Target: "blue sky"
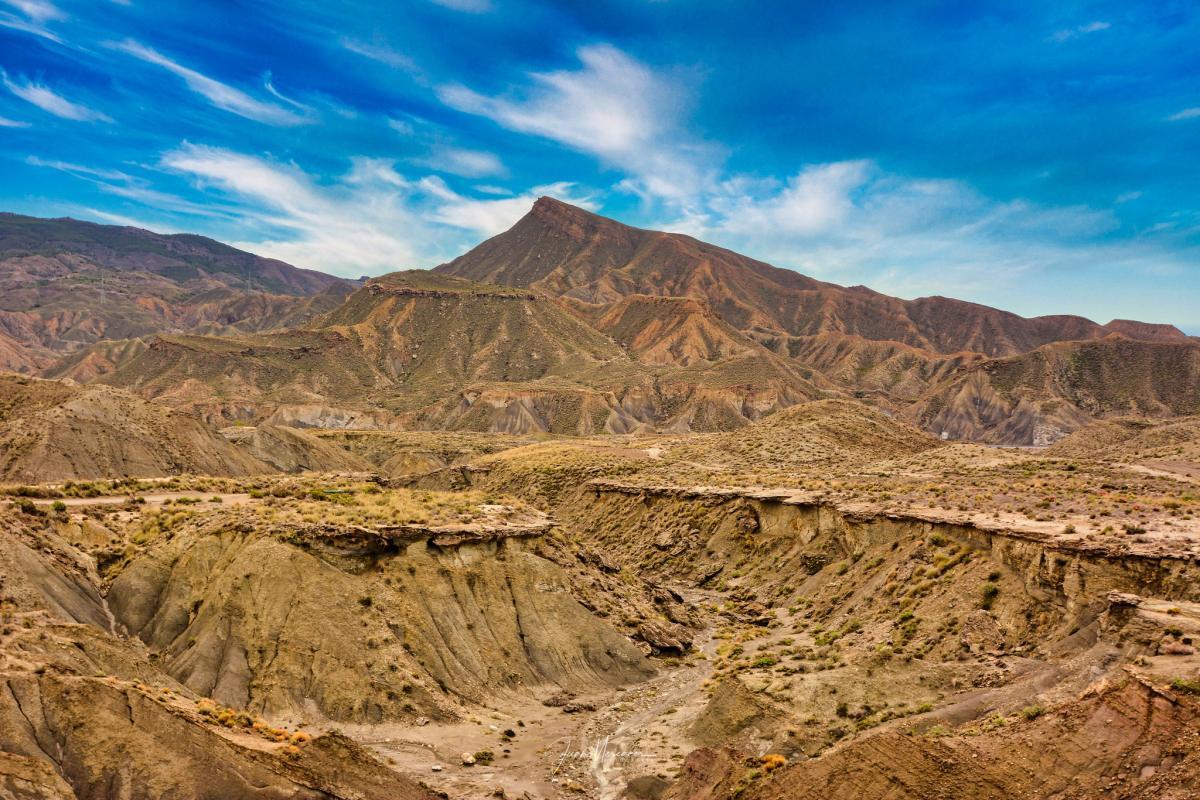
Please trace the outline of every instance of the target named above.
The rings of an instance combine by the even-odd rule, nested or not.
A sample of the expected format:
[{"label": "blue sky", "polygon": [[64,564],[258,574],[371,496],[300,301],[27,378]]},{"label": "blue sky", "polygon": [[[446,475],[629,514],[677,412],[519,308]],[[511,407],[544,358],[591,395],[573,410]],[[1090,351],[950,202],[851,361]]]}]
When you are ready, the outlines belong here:
[{"label": "blue sky", "polygon": [[0,209],[202,233],[288,262],[351,276],[436,264],[514,223],[539,194],[550,194],[640,226],[682,231],[823,279],[911,297],[941,293],[1027,314],[1069,313],[1170,322],[1200,334],[1200,11],[1194,2],[726,2],[722,0],[621,0],[545,3],[524,0],[413,0],[391,3],[294,1],[0,0]]}]

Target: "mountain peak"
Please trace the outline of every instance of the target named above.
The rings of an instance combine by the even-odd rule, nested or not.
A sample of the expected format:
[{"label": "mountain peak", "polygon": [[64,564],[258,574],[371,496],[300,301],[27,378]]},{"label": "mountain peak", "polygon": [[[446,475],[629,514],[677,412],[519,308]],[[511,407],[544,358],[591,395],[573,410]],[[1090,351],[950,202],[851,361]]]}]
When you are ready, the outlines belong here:
[{"label": "mountain peak", "polygon": [[621,229],[629,229],[629,226],[599,215],[580,207],[549,196],[542,196],[537,199],[524,219],[535,220],[552,227],[575,226],[584,226],[589,228],[599,226],[610,226]]}]

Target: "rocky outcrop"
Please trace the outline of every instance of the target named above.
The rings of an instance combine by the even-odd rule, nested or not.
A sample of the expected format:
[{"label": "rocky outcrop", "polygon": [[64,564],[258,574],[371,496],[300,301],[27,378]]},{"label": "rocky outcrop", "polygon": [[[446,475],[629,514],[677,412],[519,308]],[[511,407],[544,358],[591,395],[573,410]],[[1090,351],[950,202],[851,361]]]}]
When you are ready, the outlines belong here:
[{"label": "rocky outcrop", "polygon": [[201,713],[196,696],[158,669],[139,644],[116,633],[90,559],[62,540],[45,518],[22,513],[8,515],[0,527],[0,584],[5,588],[0,610],[5,625],[0,635],[0,794],[6,798],[78,798],[82,800],[193,798],[212,800],[249,800],[267,797],[356,800],[434,800],[434,794],[384,766],[360,746],[335,733],[294,739],[304,746],[289,745],[287,737],[265,736],[247,726],[234,730]]},{"label": "rocky outcrop", "polygon": [[1195,752],[1200,706],[1194,698],[1179,698],[1158,684],[1129,675],[1054,710],[970,736],[917,736],[888,731],[858,739],[825,755],[764,775],[760,770],[748,771],[739,754],[701,749],[690,754],[678,782],[663,795],[670,800],[748,798],[756,800],[848,800],[864,797],[886,797],[901,800],[960,797],[1000,800],[1013,797],[1046,798],[1077,796],[1180,800],[1191,794],[1190,782],[1196,773]]},{"label": "rocky outcrop", "polygon": [[1050,445],[1097,419],[1134,415],[1162,418],[1200,414],[1200,344],[1190,340],[1159,342],[1133,341],[1116,335],[1099,341],[1056,343],[1019,356],[983,361],[933,389],[905,414],[935,435],[998,444],[1037,446]]},{"label": "rocky outcrop", "polygon": [[311,713],[337,720],[376,722],[392,719],[443,718],[499,692],[524,692],[548,686],[577,690],[616,685],[646,677],[651,670],[632,643],[578,603],[565,572],[527,545],[546,531],[537,525],[506,529],[400,527],[381,530],[262,530],[217,518],[154,545],[119,573],[108,596],[115,616],[157,653],[166,670],[187,686],[227,704],[272,713]]},{"label": "rocky outcrop", "polygon": [[368,472],[373,468],[369,463],[333,443],[324,440],[298,429],[284,426],[261,425],[256,427],[235,427],[223,429],[221,434],[255,459],[281,472],[293,473],[307,471]]},{"label": "rocky outcrop", "polygon": [[238,476],[270,472],[271,468],[231,444],[194,417],[121,391],[101,386],[80,387],[57,382],[13,376],[0,376],[0,392],[4,392],[7,407],[0,411],[0,480],[11,482],[32,482],[99,479],[129,476],[156,477],[190,472],[219,476]]}]

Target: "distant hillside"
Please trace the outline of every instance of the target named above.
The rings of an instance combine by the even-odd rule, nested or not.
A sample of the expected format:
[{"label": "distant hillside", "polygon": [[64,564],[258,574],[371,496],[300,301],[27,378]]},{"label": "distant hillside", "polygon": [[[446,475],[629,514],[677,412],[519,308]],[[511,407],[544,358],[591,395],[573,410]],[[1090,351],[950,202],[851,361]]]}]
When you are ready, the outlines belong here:
[{"label": "distant hillside", "polygon": [[0,213],[0,367],[29,373],[45,368],[58,358],[104,340],[137,338],[159,332],[222,332],[265,329],[300,324],[338,304],[353,288],[352,283],[324,274],[253,255],[203,237],[183,234],[162,235],[135,228],[103,225],[67,219],[44,219]]},{"label": "distant hillside", "polygon": [[[847,288],[821,282],[683,235],[638,229],[549,198],[541,198],[517,225],[435,270],[439,272],[485,282],[521,287],[603,306],[636,294],[695,298],[704,301],[733,327],[760,337],[814,336],[832,332],[878,341],[893,341],[942,355],[970,351],[992,356],[1014,355],[1054,341],[1099,338],[1113,331],[1082,317],[1054,316],[1029,319],[981,305],[940,297],[907,301],[883,295],[861,286]],[[1125,322],[1120,332],[1141,338],[1172,339],[1182,335],[1175,328]]]},{"label": "distant hillside", "polygon": [[984,361],[968,368],[927,395],[909,411],[911,418],[927,429],[950,438],[1019,445],[1043,445],[1051,443],[1099,418],[1134,415],[1160,418],[1200,414],[1200,344],[1191,342],[1169,343],[1135,341],[1114,336],[1098,341],[1056,343],[1016,357]]},{"label": "distant hillside", "polygon": [[916,400],[932,387],[952,376],[959,370],[987,359],[980,353],[966,351],[950,354],[941,354],[893,341],[876,340],[832,331],[811,336],[785,337],[778,339],[762,338],[763,344],[819,371],[836,384],[854,389],[860,396],[880,398],[895,406]]},{"label": "distant hillside", "polygon": [[269,472],[270,468],[232,445],[193,417],[106,386],[83,387],[13,375],[0,375],[0,482],[36,482],[109,478],[125,476],[156,477],[187,472],[220,476]]},{"label": "distant hillside", "polygon": [[57,259],[63,256],[99,267],[121,272],[140,272],[162,276],[180,284],[199,279],[210,279],[230,287],[248,288],[269,293],[303,296],[317,293],[342,280],[317,271],[297,268],[277,260],[259,257],[207,238],[191,234],[159,234],[139,228],[98,224],[66,218],[48,219],[0,213],[0,258],[6,261],[41,258]]},{"label": "distant hillside", "polygon": [[688,366],[700,363],[715,363],[735,356],[770,353],[763,346],[733,328],[701,301],[689,298],[661,297],[645,295],[631,295],[609,306],[589,307],[583,304],[574,305],[575,310],[595,327],[612,338],[625,349],[645,363],[651,364]]},{"label": "distant hillside", "polygon": [[1167,325],[1116,319],[1104,326],[1078,316],[1026,317],[941,296],[902,301],[862,287],[838,287],[678,234],[637,229],[544,197],[512,228],[432,271],[396,272],[358,285],[264,259],[195,236],[162,236],[135,229],[9,216],[0,217],[0,368],[126,388],[224,427],[232,422],[301,427],[579,434],[732,430],[794,405],[824,398],[855,398],[942,436],[1003,444],[1047,444],[1098,418],[1132,414],[1159,417],[1196,413],[1192,356],[1200,342]]},{"label": "distant hillside", "polygon": [[685,458],[728,470],[751,468],[767,464],[777,469],[824,463],[844,464],[909,456],[941,446],[938,440],[904,422],[857,402],[845,400],[824,400],[794,406],[736,432],[709,439],[681,451]]},{"label": "distant hillside", "polygon": [[1135,461],[1143,461],[1149,459],[1200,463],[1200,415],[1175,419],[1159,420],[1131,417],[1124,417],[1094,422],[1064,438],[1048,449],[1049,453],[1062,457],[1095,458]]},{"label": "distant hillside", "polygon": [[822,394],[794,367],[760,348],[747,355],[677,367],[644,362],[549,298],[524,290],[486,285],[416,270],[376,278],[350,296],[345,303],[304,328],[268,334],[230,337],[161,336],[104,381],[198,412],[214,422],[236,420],[320,427],[405,427],[521,433],[548,431],[567,433],[618,432],[660,427],[715,429],[735,427],[771,411]]}]

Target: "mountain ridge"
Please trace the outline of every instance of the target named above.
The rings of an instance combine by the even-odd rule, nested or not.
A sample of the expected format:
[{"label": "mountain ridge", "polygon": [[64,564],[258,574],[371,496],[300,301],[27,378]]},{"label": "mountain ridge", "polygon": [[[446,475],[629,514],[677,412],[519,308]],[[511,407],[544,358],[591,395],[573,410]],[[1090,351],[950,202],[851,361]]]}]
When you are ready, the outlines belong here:
[{"label": "mountain ridge", "polygon": [[[733,326],[743,331],[773,335],[814,335],[832,330],[873,340],[890,340],[946,355],[969,350],[992,356],[1015,355],[1054,341],[1102,337],[1116,330],[1075,315],[1056,315],[1028,318],[976,303],[938,296],[901,300],[862,286],[843,287],[817,280],[681,234],[635,228],[548,197],[540,197],[527,215],[510,228],[453,260],[433,268],[435,272],[487,282],[522,287],[595,304],[611,304],[630,294],[681,296],[703,299]],[[1118,320],[1120,332],[1140,338],[1177,338],[1186,335],[1172,326]]]},{"label": "mountain ridge", "polygon": [[194,234],[159,234],[139,228],[102,225],[68,218],[47,219],[0,213],[0,368],[32,374],[51,367],[57,359],[72,355],[107,340],[140,338],[162,332],[221,333],[295,325],[332,308],[352,290],[354,282],[270,260]]}]

